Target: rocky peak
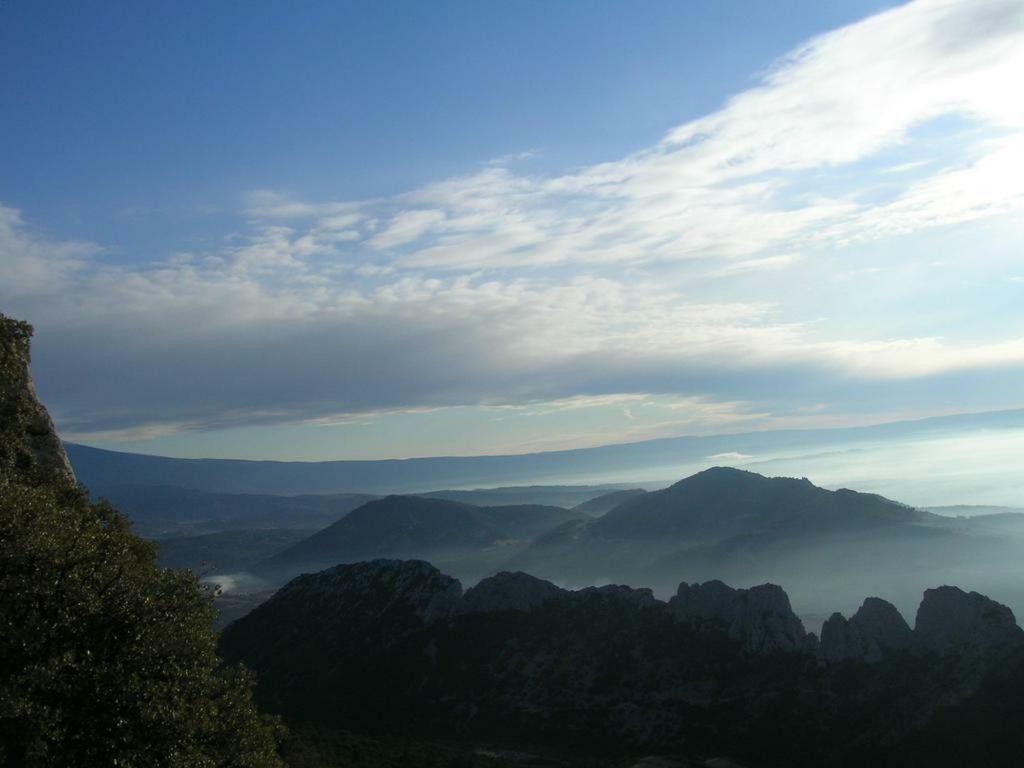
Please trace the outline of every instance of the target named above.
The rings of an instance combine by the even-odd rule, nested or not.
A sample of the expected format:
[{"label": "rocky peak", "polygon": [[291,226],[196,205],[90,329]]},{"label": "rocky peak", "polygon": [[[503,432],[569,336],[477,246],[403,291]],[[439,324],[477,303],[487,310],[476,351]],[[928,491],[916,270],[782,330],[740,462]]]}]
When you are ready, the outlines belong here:
[{"label": "rocky peak", "polygon": [[834,662],[861,657],[859,645],[852,636],[848,621],[840,612],[834,612],[822,625],[821,636],[817,651],[819,658],[826,662]]},{"label": "rocky peak", "polygon": [[734,589],[717,580],[699,584],[681,583],[676,594],[669,602],[669,610],[681,619],[700,622],[709,621],[721,624],[734,639],[741,640],[750,651],[765,652],[776,650],[797,651],[807,649],[807,635],[801,622],[792,610],[788,596],[781,587],[769,583],[747,589]]},{"label": "rocky peak", "polygon": [[486,613],[510,610],[527,612],[552,599],[566,592],[549,582],[522,572],[502,572],[484,579],[466,592],[459,606],[459,613]]},{"label": "rocky peak", "polygon": [[954,586],[942,586],[937,588],[926,590],[918,610],[914,632],[915,638],[923,647],[942,653],[969,648],[984,649],[1024,641],[1024,631],[1017,625],[1012,610],[976,592],[966,592]]},{"label": "rocky peak", "polygon": [[459,581],[442,573],[428,562],[417,560],[380,560],[340,565],[312,574],[306,574],[293,579],[275,595],[274,600],[284,602],[298,598],[308,603],[317,601],[327,607],[332,605],[343,606],[347,609],[356,608],[381,615],[392,611],[410,608],[423,622],[451,616],[456,612],[462,597],[462,588]]},{"label": "rocky peak", "polygon": [[48,412],[38,399],[30,368],[30,346],[32,327],[27,323],[15,320],[0,314],[0,472],[14,474],[31,483],[44,483],[73,488],[77,485],[72,468]]},{"label": "rocky peak", "polygon": [[579,590],[576,594],[584,598],[593,597],[606,600],[624,601],[640,607],[652,607],[665,604],[655,598],[651,589],[647,588],[634,588],[623,585],[606,585],[598,587],[589,587]]},{"label": "rocky peak", "polygon": [[838,613],[833,614],[823,625],[818,652],[819,658],[826,662],[833,662],[851,659],[858,659],[875,663],[888,653],[907,648],[910,644],[913,636],[910,627],[892,604],[877,597],[868,597],[849,621]]}]

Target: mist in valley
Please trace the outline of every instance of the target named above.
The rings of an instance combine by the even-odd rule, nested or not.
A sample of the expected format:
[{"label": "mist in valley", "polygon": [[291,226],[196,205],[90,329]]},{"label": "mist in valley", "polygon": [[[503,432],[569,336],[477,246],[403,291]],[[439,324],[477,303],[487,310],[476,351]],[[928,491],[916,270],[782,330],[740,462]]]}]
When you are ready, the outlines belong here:
[{"label": "mist in valley", "polygon": [[[833,611],[851,615],[867,596],[877,596],[894,603],[911,625],[925,589],[949,583],[993,597],[1024,616],[1024,509],[1015,508],[1023,493],[1020,466],[1012,457],[1024,455],[1024,429],[1012,428],[947,431],[886,441],[877,439],[820,445],[792,445],[758,453],[724,452],[701,461],[589,478],[604,485],[566,487],[524,485],[500,491],[466,490],[426,494],[456,505],[451,525],[460,529],[432,531],[430,540],[417,541],[415,515],[369,536],[361,548],[347,549],[339,539],[312,557],[299,557],[281,569],[267,565],[268,559],[315,532],[298,530],[281,541],[254,547],[246,568],[203,575],[204,582],[217,585],[231,615],[261,602],[290,577],[343,563],[380,557],[425,559],[469,586],[500,571],[522,570],[569,589],[615,584],[648,587],[661,599],[671,598],[681,581],[696,583],[717,579],[739,588],[770,582],[783,586],[808,629],[817,632]],[[618,539],[595,541],[592,523],[644,490],[650,493],[671,484],[662,480],[670,470],[686,478],[718,462],[767,476],[804,478],[825,490],[844,488],[885,497],[907,507],[905,520],[820,529],[805,521],[794,526],[780,501],[779,518],[751,526],[742,503],[719,513],[737,516],[724,533],[650,535],[641,519]],[[535,505],[530,529],[502,530],[503,508],[521,514],[524,507],[500,506],[504,499]],[[445,536],[465,537],[467,521],[479,527],[472,544],[455,545]],[[484,524],[475,515],[473,501],[492,503]],[[549,504],[560,498],[578,503],[579,511]],[[629,506],[616,514],[629,523]],[[174,540],[175,547],[188,546],[188,538]]]}]

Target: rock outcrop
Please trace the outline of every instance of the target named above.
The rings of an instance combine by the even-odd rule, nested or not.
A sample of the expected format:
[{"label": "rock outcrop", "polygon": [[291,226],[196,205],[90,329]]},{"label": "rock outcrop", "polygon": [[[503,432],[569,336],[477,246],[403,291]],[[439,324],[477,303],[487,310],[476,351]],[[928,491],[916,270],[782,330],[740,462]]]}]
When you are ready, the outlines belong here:
[{"label": "rock outcrop", "polygon": [[624,585],[605,585],[598,587],[589,587],[579,590],[576,594],[585,597],[595,597],[608,600],[622,601],[640,607],[649,607],[664,606],[665,604],[655,598],[651,589],[647,588],[634,588]]},{"label": "rock outcrop", "polygon": [[329,611],[333,605],[356,606],[370,613],[381,615],[410,610],[424,623],[456,613],[462,597],[462,588],[459,581],[442,573],[428,562],[416,560],[381,560],[341,565],[317,573],[303,575],[291,581],[274,596],[271,602],[303,601],[307,606],[319,604],[320,608]]},{"label": "rock outcrop", "polygon": [[522,572],[502,572],[484,579],[475,586],[467,590],[457,609],[457,613],[491,613],[505,611],[529,612],[552,600],[561,598],[572,601],[587,600],[597,600],[623,602],[639,607],[657,607],[666,605],[654,597],[652,590],[645,588],[634,588],[623,585],[606,585],[598,587],[588,587],[574,591],[562,589],[547,581]]},{"label": "rock outcrop", "polygon": [[30,345],[32,328],[29,324],[0,315],[0,472],[14,474],[24,482],[50,484],[73,489],[77,484],[72,468],[48,412],[38,399],[30,369]]},{"label": "rock outcrop", "polygon": [[1017,625],[1012,611],[1007,607],[976,592],[966,592],[954,586],[942,586],[937,588],[926,590],[917,613],[914,634],[916,642],[924,648],[941,653],[946,653],[968,649],[987,649],[1019,642],[1024,639],[1024,631]]},{"label": "rock outcrop", "polygon": [[730,637],[742,641],[747,649],[754,652],[785,651],[799,651],[808,648],[807,634],[801,622],[792,610],[788,596],[781,587],[769,583],[747,589],[735,589],[715,580],[699,584],[680,583],[677,593],[669,602],[669,609],[680,619],[695,622],[716,622],[726,629]]},{"label": "rock outcrop", "polygon": [[484,579],[466,592],[457,611],[461,613],[487,613],[511,610],[527,612],[554,598],[567,593],[553,584],[522,572],[502,572]]},{"label": "rock outcrop", "polygon": [[905,649],[911,645],[913,634],[908,624],[891,603],[876,597],[869,597],[849,620],[836,612],[824,623],[817,652],[820,659],[825,662],[834,662],[855,659],[872,663],[879,661],[889,653]]}]

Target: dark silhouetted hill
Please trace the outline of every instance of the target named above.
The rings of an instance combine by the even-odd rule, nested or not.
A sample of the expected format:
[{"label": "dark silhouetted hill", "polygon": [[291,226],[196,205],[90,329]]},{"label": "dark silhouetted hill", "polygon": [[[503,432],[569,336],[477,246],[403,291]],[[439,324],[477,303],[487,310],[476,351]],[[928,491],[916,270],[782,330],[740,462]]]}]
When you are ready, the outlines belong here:
[{"label": "dark silhouetted hill", "polygon": [[394,495],[367,503],[337,522],[261,563],[256,571],[269,575],[284,575],[319,569],[340,563],[383,557],[418,557],[451,563],[462,572],[486,572],[491,565],[500,562],[533,538],[567,521],[583,518],[580,513],[551,506],[521,505],[481,507],[443,499]]},{"label": "dark silhouetted hill", "polygon": [[[304,726],[466,744],[503,744],[518,751],[558,757],[565,764],[628,765],[640,755],[671,754],[698,766],[725,755],[743,764],[758,766],[1014,766],[1024,742],[1015,713],[1024,701],[1024,689],[1014,688],[1024,672],[1024,636],[1007,608],[984,597],[945,587],[925,593],[912,631],[890,604],[870,599],[852,620],[854,635],[830,633],[827,653],[803,628],[782,588],[767,584],[743,591],[718,582],[680,586],[671,602],[658,601],[647,590],[616,586],[569,591],[523,573],[499,573],[464,593],[459,583],[422,561],[381,560],[339,566],[295,579],[259,608],[227,628],[221,640],[224,654],[258,671],[260,704]],[[972,748],[985,762],[964,761],[977,734],[985,739]],[[959,746],[945,754],[922,735]],[[995,702],[1006,695],[1004,712]]]}]

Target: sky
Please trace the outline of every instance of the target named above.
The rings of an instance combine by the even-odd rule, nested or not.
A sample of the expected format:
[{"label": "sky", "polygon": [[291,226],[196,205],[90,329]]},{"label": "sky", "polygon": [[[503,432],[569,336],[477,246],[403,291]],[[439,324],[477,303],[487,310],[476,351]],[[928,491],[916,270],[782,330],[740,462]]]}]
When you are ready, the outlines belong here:
[{"label": "sky", "polygon": [[316,459],[512,453],[626,442],[660,436],[873,423],[934,415],[1024,407],[1024,4],[1020,0],[785,2],[279,2],[67,4],[13,0],[0,7],[0,311],[33,322],[36,383],[64,438],[107,448],[190,457]]}]

